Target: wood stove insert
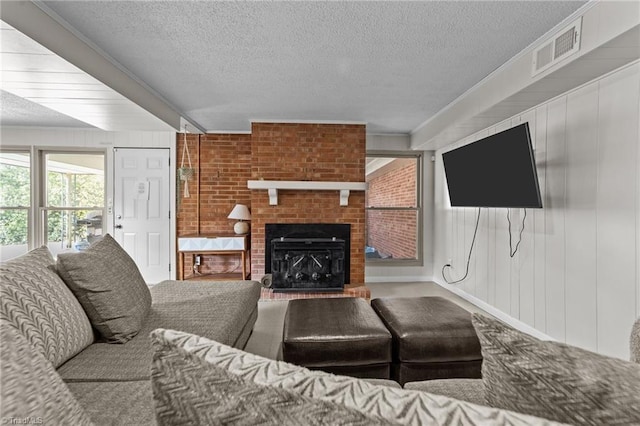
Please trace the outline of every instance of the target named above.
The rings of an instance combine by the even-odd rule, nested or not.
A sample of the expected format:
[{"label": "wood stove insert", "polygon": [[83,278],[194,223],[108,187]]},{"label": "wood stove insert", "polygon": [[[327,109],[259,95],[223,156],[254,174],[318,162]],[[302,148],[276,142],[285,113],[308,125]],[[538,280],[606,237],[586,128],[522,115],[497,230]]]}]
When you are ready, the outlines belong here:
[{"label": "wood stove insert", "polygon": [[296,292],[343,291],[345,283],[349,283],[350,224],[267,224],[265,228],[265,270],[272,276],[271,289],[275,292]]}]

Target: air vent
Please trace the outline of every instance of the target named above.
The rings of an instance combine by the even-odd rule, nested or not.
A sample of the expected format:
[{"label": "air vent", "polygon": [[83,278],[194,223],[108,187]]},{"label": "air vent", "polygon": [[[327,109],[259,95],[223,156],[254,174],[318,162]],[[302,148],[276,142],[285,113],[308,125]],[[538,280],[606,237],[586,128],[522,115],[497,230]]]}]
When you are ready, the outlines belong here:
[{"label": "air vent", "polygon": [[534,51],[532,69],[532,77],[549,68],[579,50],[580,46],[581,22],[581,17],[570,25],[559,32],[549,41],[545,43]]},{"label": "air vent", "polygon": [[554,58],[553,48],[555,43],[550,42],[544,46],[536,52],[535,64],[538,64],[540,68],[544,67],[552,62]]}]

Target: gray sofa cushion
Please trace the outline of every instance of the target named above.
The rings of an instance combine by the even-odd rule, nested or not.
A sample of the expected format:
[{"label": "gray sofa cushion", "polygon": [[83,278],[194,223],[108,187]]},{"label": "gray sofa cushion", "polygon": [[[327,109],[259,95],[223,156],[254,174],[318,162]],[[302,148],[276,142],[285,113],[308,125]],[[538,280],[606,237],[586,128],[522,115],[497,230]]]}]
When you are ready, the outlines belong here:
[{"label": "gray sofa cushion", "polygon": [[27,423],[31,424],[74,425],[92,425],[90,419],[75,399],[56,372],[52,365],[42,354],[35,350],[14,326],[0,319],[0,339],[2,343],[0,347],[0,400],[2,404],[2,424],[9,424]]},{"label": "gray sofa cushion", "polygon": [[[156,330],[153,334],[154,344],[175,346],[187,352],[196,355],[204,361],[217,367],[224,368],[230,373],[261,386],[276,387],[298,393],[304,396],[338,404],[360,411],[367,415],[378,417],[397,424],[413,425],[436,424],[482,424],[516,424],[521,425],[534,424],[539,425],[556,423],[525,415],[467,403],[442,396],[384,386],[377,386],[363,380],[311,370],[283,362],[271,360],[236,349],[208,339],[185,333],[167,330]],[[190,389],[185,387],[185,392]]]},{"label": "gray sofa cushion", "polygon": [[481,405],[486,405],[484,386],[482,379],[439,379],[435,380],[431,380],[415,382],[410,382],[405,384],[404,389],[422,391],[445,396]]},{"label": "gray sofa cushion", "polygon": [[75,297],[55,271],[55,261],[45,245],[24,255],[1,264],[0,269],[0,318],[8,322],[21,332],[34,348],[42,354],[56,367],[75,355],[94,341],[94,334],[87,316]]},{"label": "gray sofa cushion", "polygon": [[87,414],[96,425],[104,426],[111,425],[115,426],[128,425],[152,425],[156,423],[151,384],[149,380],[137,381],[99,382],[81,382],[67,383],[68,387]]},{"label": "gray sofa cushion", "polygon": [[473,322],[482,346],[483,362],[482,373],[486,391],[486,398],[489,405],[548,418],[571,424],[596,425],[640,424],[640,365],[608,357],[578,348],[555,342],[541,341],[493,319],[474,313]]},{"label": "gray sofa cushion", "polygon": [[154,339],[154,354],[152,368],[152,385],[158,425],[190,424],[197,425],[220,424],[230,425],[234,424],[243,425],[258,424],[268,426],[329,425],[359,425],[364,426],[391,423],[366,415],[360,411],[348,408],[340,404],[304,396],[298,393],[277,387],[256,385],[251,379],[244,379],[227,371],[226,369],[207,362],[199,352],[187,352],[171,341],[162,339],[162,335],[157,335]]},{"label": "gray sofa cushion", "polygon": [[165,281],[151,288],[153,303],[148,317],[141,331],[135,338],[124,344],[118,345],[97,342],[90,346],[60,367],[58,371],[66,381],[126,380],[150,379],[151,351],[149,333],[157,327],[173,328],[206,336],[233,345],[243,346],[257,316],[257,305],[260,295],[260,283],[253,281],[215,282],[195,281]]},{"label": "gray sofa cushion", "polygon": [[141,329],[151,306],[151,296],[148,288],[135,263],[122,247],[108,234],[84,251],[76,253],[62,253],[58,255],[58,271],[85,310],[93,326],[107,342],[123,343],[134,337]]}]

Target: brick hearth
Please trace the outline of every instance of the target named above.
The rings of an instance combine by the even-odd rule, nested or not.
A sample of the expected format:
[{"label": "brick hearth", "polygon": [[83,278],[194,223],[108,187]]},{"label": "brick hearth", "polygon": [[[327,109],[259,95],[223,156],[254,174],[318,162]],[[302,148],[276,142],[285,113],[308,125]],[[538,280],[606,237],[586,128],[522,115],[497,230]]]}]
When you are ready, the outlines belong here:
[{"label": "brick hearth", "polygon": [[369,288],[365,286],[356,286],[354,287],[347,288],[340,292],[284,292],[286,293],[278,292],[276,293],[269,289],[263,288],[261,291],[261,300],[269,301],[272,300],[289,300],[298,299],[323,298],[361,297],[369,301],[371,297],[371,293]]}]

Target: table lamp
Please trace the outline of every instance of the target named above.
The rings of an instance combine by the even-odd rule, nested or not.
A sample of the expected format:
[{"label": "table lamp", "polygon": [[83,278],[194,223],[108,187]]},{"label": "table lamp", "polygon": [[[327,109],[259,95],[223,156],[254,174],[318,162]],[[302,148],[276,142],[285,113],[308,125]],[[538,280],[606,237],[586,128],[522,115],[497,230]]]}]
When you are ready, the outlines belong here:
[{"label": "table lamp", "polygon": [[249,225],[247,221],[251,221],[251,215],[249,210],[247,206],[240,204],[236,204],[233,209],[228,216],[228,219],[235,219],[239,221],[234,224],[234,230],[236,234],[247,234],[249,231]]}]

